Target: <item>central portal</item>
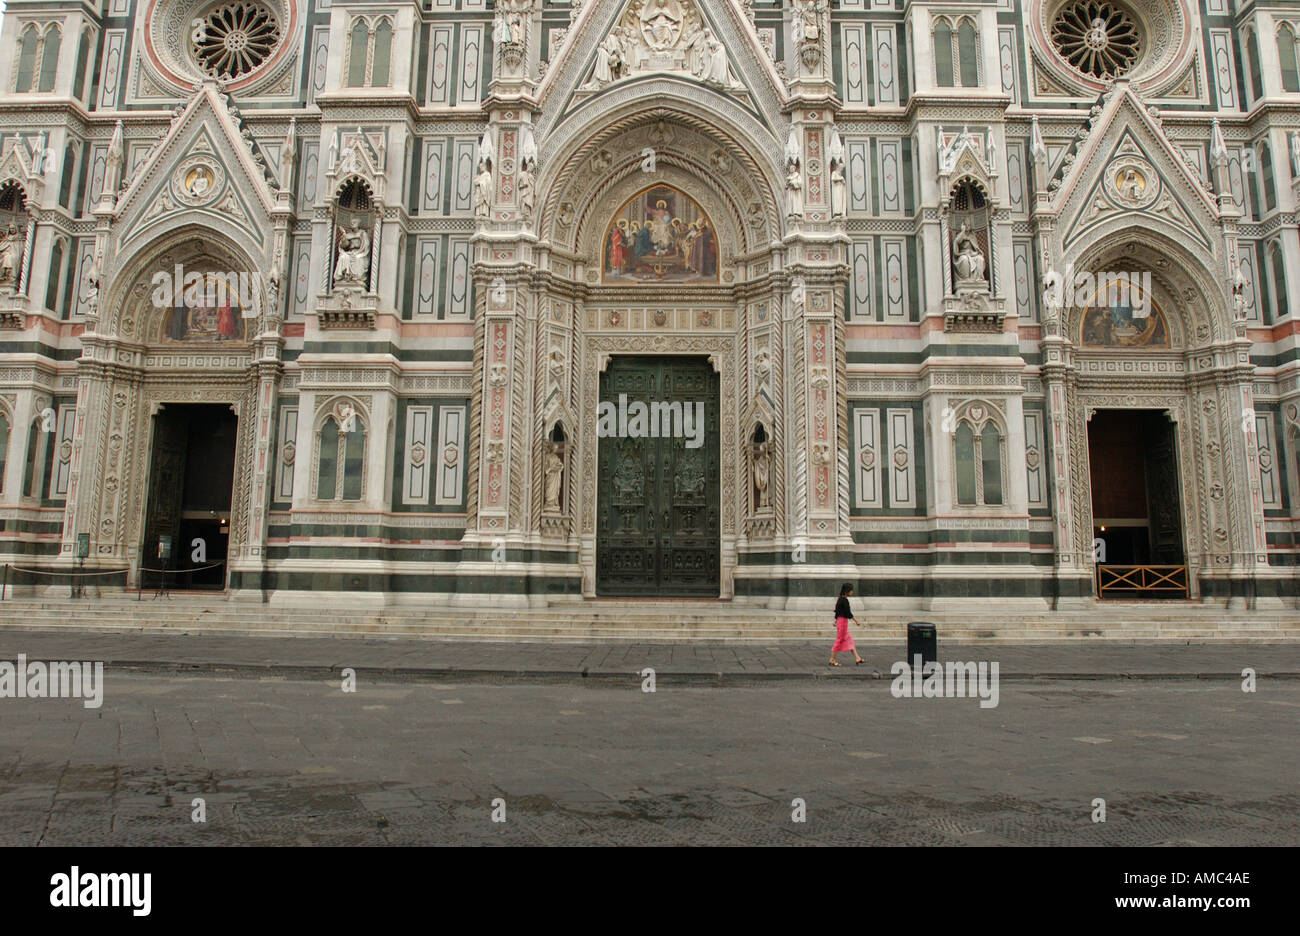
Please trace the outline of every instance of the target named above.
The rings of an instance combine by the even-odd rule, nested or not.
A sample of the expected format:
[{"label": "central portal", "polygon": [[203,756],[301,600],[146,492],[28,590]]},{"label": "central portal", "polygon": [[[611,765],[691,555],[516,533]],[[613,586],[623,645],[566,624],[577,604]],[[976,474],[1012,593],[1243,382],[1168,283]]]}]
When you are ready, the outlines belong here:
[{"label": "central portal", "polygon": [[597,506],[596,593],[603,596],[675,596],[718,597],[720,590],[719,379],[706,358],[615,356],[600,379],[599,464]]}]

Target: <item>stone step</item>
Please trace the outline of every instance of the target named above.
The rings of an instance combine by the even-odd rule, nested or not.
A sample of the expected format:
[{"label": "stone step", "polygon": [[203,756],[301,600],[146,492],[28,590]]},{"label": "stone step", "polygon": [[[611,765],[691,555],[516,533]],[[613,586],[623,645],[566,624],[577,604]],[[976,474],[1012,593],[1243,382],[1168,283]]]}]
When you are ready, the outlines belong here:
[{"label": "stone step", "polygon": [[[280,622],[180,621],[155,624],[144,622],[108,622],[89,620],[68,620],[56,626],[41,621],[11,626],[11,630],[46,630],[61,627],[97,632],[216,634],[248,634],[363,637],[406,636],[468,640],[535,640],[708,641],[787,642],[830,641],[833,635],[825,628],[703,628],[589,627],[579,626],[557,627],[504,624],[496,626],[467,626],[462,622],[369,626],[287,626]],[[1213,640],[1272,641],[1300,639],[1300,628],[1208,628],[1133,626],[1122,628],[1086,631],[1066,628],[1005,628],[995,631],[948,628],[939,633],[945,642],[1075,640]],[[905,628],[877,628],[858,631],[855,640],[901,643],[906,640]]]},{"label": "stone step", "polygon": [[[529,619],[402,618],[346,619],[289,619],[273,616],[251,618],[247,616],[121,615],[107,618],[101,615],[29,615],[0,624],[31,627],[92,626],[112,629],[209,630],[218,628],[253,631],[270,628],[283,630],[331,632],[358,630],[378,632],[462,631],[482,633],[500,631],[558,634],[573,632],[614,633],[653,631],[683,635],[730,632],[758,635],[785,635],[804,634],[816,639],[834,632],[826,622],[758,621],[745,622],[687,621],[612,622],[590,621],[541,621]],[[1300,635],[1300,625],[1258,622],[1221,622],[1213,624],[1154,622],[1086,623],[1071,621],[1032,623],[1009,621],[996,624],[939,623],[939,635],[948,640],[957,635],[989,637],[1007,634],[1066,633],[1120,635],[1130,632],[1156,632],[1169,635],[1183,634]],[[874,621],[856,629],[857,633],[888,632],[906,633],[905,623]]]},{"label": "stone step", "polygon": [[[271,615],[285,619],[318,619],[323,613],[335,618],[381,618],[418,620],[443,617],[486,619],[498,618],[566,621],[577,620],[630,622],[675,620],[696,621],[747,621],[760,619],[826,621],[831,613],[819,610],[776,610],[746,606],[712,607],[667,604],[626,609],[580,606],[569,608],[505,608],[486,610],[449,606],[427,607],[347,607],[343,608],[249,604],[233,602],[199,603],[180,598],[169,601],[144,600],[119,602],[54,600],[30,601],[11,599],[0,603],[0,619],[37,613],[151,616],[161,614],[264,616]],[[1202,605],[1156,606],[1109,605],[1095,610],[1054,611],[1034,609],[999,609],[988,611],[947,610],[877,610],[861,615],[862,619],[906,622],[920,620],[955,622],[987,622],[992,615],[999,621],[1055,622],[1075,620],[1088,622],[1157,621],[1230,621],[1237,623],[1256,621],[1287,623],[1300,620],[1299,612],[1275,611],[1242,611]]]},{"label": "stone step", "polygon": [[[814,642],[833,639],[830,615],[821,611],[773,611],[761,608],[693,601],[569,604],[536,609],[460,609],[444,607],[334,608],[246,604],[223,600],[196,600],[184,595],[169,601],[139,601],[122,597],[84,601],[14,598],[0,603],[0,627],[29,630],[68,627],[98,632],[165,632],[323,636],[412,636],[454,640],[544,640]],[[1289,612],[1246,612],[1206,606],[1128,603],[1081,611],[885,611],[871,614],[855,632],[856,640],[899,642],[905,639],[908,621],[931,620],[943,641],[1144,640],[1185,641],[1218,640],[1262,641],[1300,639],[1300,614]]]}]

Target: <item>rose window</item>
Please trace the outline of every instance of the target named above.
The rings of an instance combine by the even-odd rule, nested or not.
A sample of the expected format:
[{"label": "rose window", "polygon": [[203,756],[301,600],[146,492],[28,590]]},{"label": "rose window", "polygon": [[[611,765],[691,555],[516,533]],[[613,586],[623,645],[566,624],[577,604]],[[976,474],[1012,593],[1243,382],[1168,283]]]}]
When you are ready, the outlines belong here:
[{"label": "rose window", "polygon": [[1124,8],[1104,0],[1077,0],[1062,8],[1057,14],[1051,28],[1051,39],[1058,53],[1078,71],[1096,78],[1114,77],[1131,70],[1142,50],[1142,37],[1137,22]]},{"label": "rose window", "polygon": [[258,3],[245,2],[217,6],[201,18],[194,21],[192,39],[195,56],[205,71],[214,76],[225,78],[236,78],[256,69],[269,59],[280,39],[280,24],[272,11]]}]

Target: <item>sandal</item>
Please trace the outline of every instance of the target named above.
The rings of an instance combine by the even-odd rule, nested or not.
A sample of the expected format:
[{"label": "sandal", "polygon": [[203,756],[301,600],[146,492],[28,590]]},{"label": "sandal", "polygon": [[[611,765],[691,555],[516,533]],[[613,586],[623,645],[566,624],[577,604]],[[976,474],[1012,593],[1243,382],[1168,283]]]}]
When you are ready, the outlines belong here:
[{"label": "sandal", "polygon": [[836,661],[832,661],[827,664],[833,667],[840,667],[843,665]]},{"label": "sandal", "polygon": [[864,659],[860,659],[856,661],[855,660],[855,665],[862,665],[868,662],[868,661]]}]

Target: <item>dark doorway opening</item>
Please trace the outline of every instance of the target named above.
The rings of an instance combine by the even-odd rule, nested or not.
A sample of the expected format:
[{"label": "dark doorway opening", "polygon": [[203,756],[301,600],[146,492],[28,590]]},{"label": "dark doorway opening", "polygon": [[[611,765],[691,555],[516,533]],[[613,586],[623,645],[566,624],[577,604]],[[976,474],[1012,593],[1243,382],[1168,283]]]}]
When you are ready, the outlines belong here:
[{"label": "dark doorway opening", "polygon": [[1162,411],[1134,410],[1108,410],[1095,413],[1088,426],[1089,455],[1098,595],[1104,598],[1184,598],[1189,595],[1183,543],[1176,427]]},{"label": "dark doorway opening", "polygon": [[[152,457],[142,559],[141,588],[166,586],[172,588],[222,589],[226,586],[228,549],[238,420],[227,404],[166,404],[154,418]],[[164,543],[171,543],[168,556],[163,547]]]}]

